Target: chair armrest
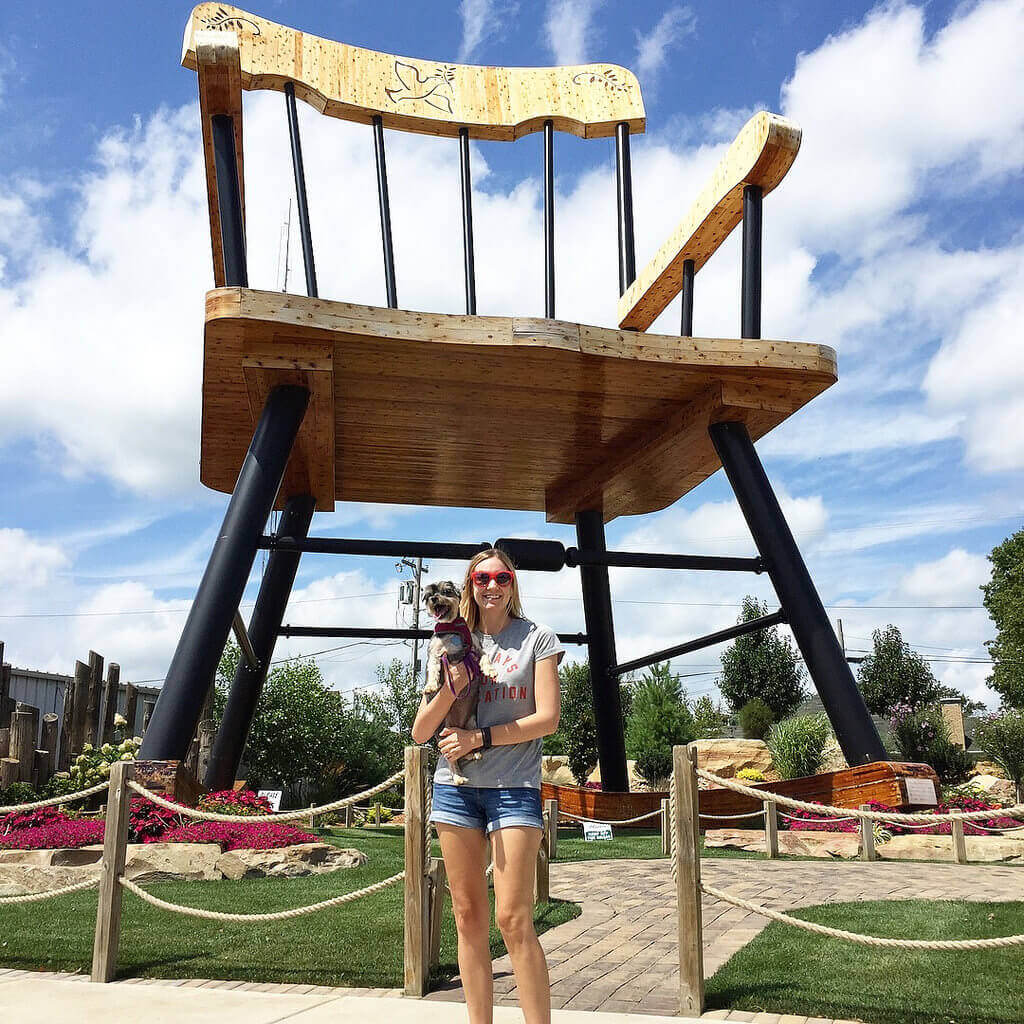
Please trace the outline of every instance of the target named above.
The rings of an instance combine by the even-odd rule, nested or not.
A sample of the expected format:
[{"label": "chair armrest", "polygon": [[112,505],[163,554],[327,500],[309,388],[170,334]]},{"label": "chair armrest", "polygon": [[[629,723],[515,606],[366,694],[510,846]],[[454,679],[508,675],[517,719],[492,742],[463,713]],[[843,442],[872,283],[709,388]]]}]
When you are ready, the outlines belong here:
[{"label": "chair armrest", "polygon": [[713,172],[696,200],[668,238],[620,299],[618,311],[619,328],[645,331],[681,290],[683,262],[690,258],[698,271],[742,219],[742,195],[744,185],[759,185],[765,194],[775,188],[789,170],[800,146],[801,130],[793,123],[767,112],[758,112],[743,127]]}]

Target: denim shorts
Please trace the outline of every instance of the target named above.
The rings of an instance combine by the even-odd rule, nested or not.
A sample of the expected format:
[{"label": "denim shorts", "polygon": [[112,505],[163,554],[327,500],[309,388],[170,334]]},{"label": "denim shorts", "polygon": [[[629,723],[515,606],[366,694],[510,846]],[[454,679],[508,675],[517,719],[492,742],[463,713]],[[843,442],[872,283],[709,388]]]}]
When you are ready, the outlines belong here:
[{"label": "denim shorts", "polygon": [[456,786],[434,782],[431,821],[482,830],[487,834],[507,826],[526,826],[543,829],[540,791],[531,787],[511,788],[480,788],[467,785]]}]

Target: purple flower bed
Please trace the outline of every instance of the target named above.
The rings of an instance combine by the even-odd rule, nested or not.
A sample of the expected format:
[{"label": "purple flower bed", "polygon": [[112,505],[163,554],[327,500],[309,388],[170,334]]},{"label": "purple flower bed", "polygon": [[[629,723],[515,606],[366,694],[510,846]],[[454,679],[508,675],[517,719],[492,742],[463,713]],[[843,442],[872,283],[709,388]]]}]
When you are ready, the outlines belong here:
[{"label": "purple flower bed", "polygon": [[[129,843],[173,842],[219,843],[224,850],[245,849],[268,849],[318,841],[318,837],[290,825],[270,823],[237,824],[186,820],[178,813],[164,809],[141,797],[133,797],[130,804]],[[0,816],[0,849],[32,850],[36,849],[73,848],[103,843],[104,820],[71,818],[56,807],[46,807],[30,812],[18,812]],[[231,803],[235,807],[244,803],[260,814],[266,801],[251,794]]]},{"label": "purple flower bed", "polygon": [[54,807],[44,807],[31,812],[17,812],[0,816],[0,849],[27,850],[58,848],[74,848],[101,843],[103,838],[103,821],[69,818]]},{"label": "purple flower bed", "polygon": [[[799,820],[780,819],[780,827],[784,826],[794,831],[859,832],[860,820],[841,821],[837,820],[825,821],[806,820],[825,816],[810,812],[786,809],[785,813]],[[949,801],[938,804],[934,811],[922,813],[948,814],[952,812],[986,810],[998,811],[1000,807],[975,798],[967,797],[953,797]],[[880,822],[881,826],[893,835],[919,834],[950,835],[952,826],[950,822],[941,822],[925,826],[916,825],[912,827],[898,822]],[[994,813],[991,818],[980,820],[978,824],[990,829],[1006,829],[1018,827],[1022,822]],[[875,801],[869,801],[868,806],[871,811],[899,813],[897,808]],[[964,822],[964,835],[984,835],[989,834],[971,822]]]}]

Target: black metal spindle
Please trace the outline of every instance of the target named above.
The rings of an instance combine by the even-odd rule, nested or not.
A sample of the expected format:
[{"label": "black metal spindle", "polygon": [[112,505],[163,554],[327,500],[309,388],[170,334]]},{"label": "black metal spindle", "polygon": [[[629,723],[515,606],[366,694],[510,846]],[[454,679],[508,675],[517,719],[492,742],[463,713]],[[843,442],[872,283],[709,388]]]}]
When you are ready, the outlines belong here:
[{"label": "black metal spindle", "polygon": [[472,217],[471,176],[469,134],[467,126],[459,129],[462,206],[463,221],[466,311],[468,315],[476,315],[476,292]]},{"label": "black metal spindle", "polygon": [[380,115],[374,115],[373,120],[376,166],[386,288],[388,308],[397,308],[397,296],[388,186],[384,138],[382,119]]},{"label": "black metal spindle", "polygon": [[681,297],[682,301],[681,316],[681,335],[685,337],[692,337],[693,329],[693,302],[695,267],[695,261],[691,258],[683,261]]},{"label": "black metal spindle", "polygon": [[762,189],[758,186],[745,185],[743,193],[742,275],[741,338],[761,338],[761,279],[762,223]]},{"label": "black metal spindle", "polygon": [[294,86],[293,82],[287,82],[284,87],[296,192],[297,204],[307,290],[307,295],[317,298],[318,294],[305,177],[295,98]]},{"label": "black metal spindle", "polygon": [[554,185],[553,162],[553,121],[549,119],[544,122],[544,230],[545,252],[545,316],[551,319],[555,318],[555,280],[554,257]]},{"label": "black metal spindle", "polygon": [[224,266],[224,286],[248,287],[246,247],[233,119],[230,115],[220,114],[211,116],[211,128],[214,156],[218,207],[221,231],[221,244]]},{"label": "black metal spindle", "polygon": [[627,123],[619,123],[616,130],[618,226],[619,266],[620,295],[634,282],[636,274],[635,266],[634,224],[629,134],[629,127]]}]

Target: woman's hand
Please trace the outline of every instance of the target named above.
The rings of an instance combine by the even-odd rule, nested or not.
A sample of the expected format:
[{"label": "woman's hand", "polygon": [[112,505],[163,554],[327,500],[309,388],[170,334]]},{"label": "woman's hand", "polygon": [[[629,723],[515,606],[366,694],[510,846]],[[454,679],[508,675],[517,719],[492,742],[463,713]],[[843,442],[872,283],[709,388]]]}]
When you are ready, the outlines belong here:
[{"label": "woman's hand", "polygon": [[470,753],[482,745],[479,734],[479,730],[471,730],[456,728],[446,728],[441,732],[438,746],[441,754],[451,762]]}]

